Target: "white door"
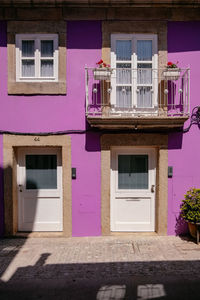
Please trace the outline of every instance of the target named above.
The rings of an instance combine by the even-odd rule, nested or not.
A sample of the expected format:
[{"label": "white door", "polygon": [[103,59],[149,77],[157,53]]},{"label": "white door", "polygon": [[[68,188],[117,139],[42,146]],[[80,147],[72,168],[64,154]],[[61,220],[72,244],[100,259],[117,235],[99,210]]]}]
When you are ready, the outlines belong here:
[{"label": "white door", "polygon": [[17,177],[18,189],[18,231],[63,231],[63,218],[62,183],[62,172],[61,151],[59,148],[37,147],[35,148],[18,148],[18,155]]},{"label": "white door", "polygon": [[151,148],[133,148],[131,147],[123,148],[117,147],[119,148],[113,148],[112,152],[111,169],[111,231],[129,231],[133,232],[142,231],[155,231],[155,190],[156,170],[155,149]]}]

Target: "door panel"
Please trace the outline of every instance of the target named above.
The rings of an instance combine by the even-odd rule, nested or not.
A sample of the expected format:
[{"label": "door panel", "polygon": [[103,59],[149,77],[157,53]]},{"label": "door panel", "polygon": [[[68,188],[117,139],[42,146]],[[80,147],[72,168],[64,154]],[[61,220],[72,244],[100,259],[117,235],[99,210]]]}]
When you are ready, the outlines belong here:
[{"label": "door panel", "polygon": [[57,148],[46,148],[39,147],[31,149],[23,148],[18,149],[18,170],[17,177],[19,189],[18,192],[18,231],[62,231],[63,227],[62,206],[62,174],[61,151]]},{"label": "door panel", "polygon": [[155,184],[155,150],[150,148],[121,148],[120,147],[112,149],[111,178],[111,231],[155,231],[155,194],[154,190]]},{"label": "door panel", "polygon": [[145,231],[145,225],[147,225],[151,223],[151,198],[135,198],[127,197],[126,199],[122,198],[117,199],[116,214],[117,226],[119,226],[120,230],[124,230],[127,231],[129,227],[133,226],[134,224],[134,231],[140,231],[140,229],[144,228]]}]

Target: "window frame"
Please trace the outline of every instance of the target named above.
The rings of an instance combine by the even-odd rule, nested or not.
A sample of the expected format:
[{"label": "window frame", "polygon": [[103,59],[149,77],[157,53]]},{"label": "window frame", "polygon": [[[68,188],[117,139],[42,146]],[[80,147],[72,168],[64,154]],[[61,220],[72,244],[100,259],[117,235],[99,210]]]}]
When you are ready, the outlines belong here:
[{"label": "window frame", "polygon": [[[15,36],[16,58],[16,82],[58,82],[58,75],[59,71],[58,69],[59,53],[58,34],[50,34],[52,33],[44,34],[33,34],[29,33],[31,34],[16,34]],[[33,77],[26,77],[22,76],[22,59],[23,61],[22,52],[22,41],[25,40],[34,40],[35,44],[34,45],[34,56],[33,58],[27,57],[27,60],[32,59],[34,59],[35,63],[35,76]],[[40,64],[42,59],[47,60],[45,59],[53,60],[53,70],[54,76],[50,77],[47,77],[41,76],[41,69]],[[52,40],[53,42],[53,56],[51,57],[45,58],[47,57],[41,57],[41,41],[44,40]]]},{"label": "window frame", "polygon": [[[132,94],[132,106],[129,110],[132,112],[145,112],[146,110],[147,114],[149,111],[157,113],[158,107],[158,93],[157,89],[158,85],[158,35],[149,33],[145,34],[136,33],[130,34],[122,33],[124,34],[111,34],[111,68],[115,69],[118,62],[116,58],[116,40],[131,40],[132,49],[131,60],[129,61],[124,61],[123,63],[130,63],[132,69],[134,69],[131,75],[131,84],[126,84],[132,87],[131,96]],[[137,86],[139,85],[137,82],[137,63],[152,63],[152,69],[156,70],[152,73],[153,77],[152,78],[152,88],[153,92],[152,103],[152,107],[137,107]],[[152,40],[152,61],[139,61],[137,58],[137,40]],[[112,73],[111,80],[112,91],[111,94],[111,104],[114,108],[116,105],[116,75],[115,71]],[[122,63],[120,60],[119,63]]]}]

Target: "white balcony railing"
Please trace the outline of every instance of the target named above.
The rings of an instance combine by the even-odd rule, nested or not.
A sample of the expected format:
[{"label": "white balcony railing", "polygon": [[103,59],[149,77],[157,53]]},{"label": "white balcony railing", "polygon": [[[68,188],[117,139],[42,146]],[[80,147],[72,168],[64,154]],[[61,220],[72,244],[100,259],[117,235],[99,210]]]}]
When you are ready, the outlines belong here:
[{"label": "white balcony railing", "polygon": [[189,96],[190,88],[190,68],[174,70],[174,74],[171,74],[164,69],[140,68],[136,69],[122,68],[112,69],[111,76],[100,80],[94,75],[94,68],[85,68],[86,82],[86,115],[89,117],[99,117],[103,116],[110,117],[127,117],[141,116],[168,117],[187,117],[189,114],[190,100]]}]

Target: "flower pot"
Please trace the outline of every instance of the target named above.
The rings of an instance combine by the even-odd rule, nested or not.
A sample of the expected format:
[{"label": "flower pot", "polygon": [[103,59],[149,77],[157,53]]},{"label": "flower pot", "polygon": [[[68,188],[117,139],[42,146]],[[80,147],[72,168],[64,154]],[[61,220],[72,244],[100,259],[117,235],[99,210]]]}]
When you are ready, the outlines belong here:
[{"label": "flower pot", "polygon": [[198,244],[199,244],[200,228],[200,223],[192,223],[188,221],[187,220],[188,224],[189,232],[191,236],[195,239],[196,239],[197,243]]},{"label": "flower pot", "polygon": [[176,68],[171,68],[173,69],[166,69],[163,73],[164,78],[167,80],[178,80],[180,76],[180,69]]},{"label": "flower pot", "polygon": [[188,226],[190,235],[194,238],[196,239],[197,237],[197,231],[196,224],[188,222]]},{"label": "flower pot", "polygon": [[94,79],[97,80],[109,80],[111,76],[111,69],[105,68],[97,68],[99,69],[94,69],[93,71]]}]

